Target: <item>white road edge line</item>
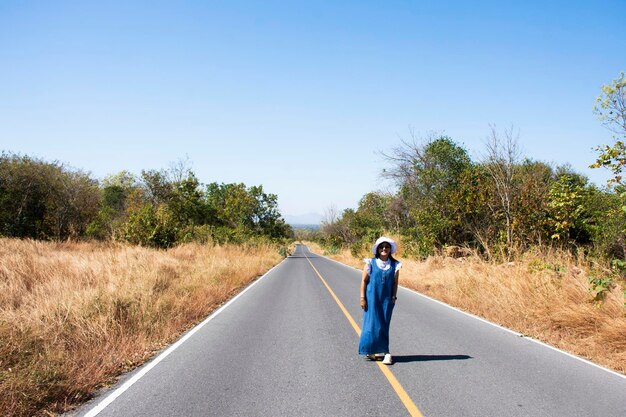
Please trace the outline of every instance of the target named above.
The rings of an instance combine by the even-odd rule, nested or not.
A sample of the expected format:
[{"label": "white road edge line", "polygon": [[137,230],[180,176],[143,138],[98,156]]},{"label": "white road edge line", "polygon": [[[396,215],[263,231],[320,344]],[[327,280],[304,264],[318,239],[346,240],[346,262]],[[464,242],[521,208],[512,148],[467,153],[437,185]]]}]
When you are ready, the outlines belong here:
[{"label": "white road edge line", "polygon": [[250,284],[234,297],[219,308],[203,321],[188,331],[185,335],[148,363],[136,374],[104,399],[96,406],[83,416],[86,417],[93,417],[97,415],[101,412],[116,399],[153,368],[181,345],[205,325],[219,314],[226,308],[280,265],[288,258],[284,258],[281,262],[273,267],[260,277]]},{"label": "white road edge line", "polygon": [[[562,350],[546,343],[525,335],[492,322],[468,312],[464,311],[428,296],[412,289],[399,285],[404,290],[415,293],[417,295],[454,310],[458,312],[511,333],[515,335],[531,341],[548,348],[561,353],[565,355],[583,362],[610,373],[621,378],[626,379],[626,375],[617,372],[597,364],[586,359],[568,352]],[[336,263],[355,270],[360,271],[360,269],[347,265],[335,260],[322,255],[317,255]]]}]

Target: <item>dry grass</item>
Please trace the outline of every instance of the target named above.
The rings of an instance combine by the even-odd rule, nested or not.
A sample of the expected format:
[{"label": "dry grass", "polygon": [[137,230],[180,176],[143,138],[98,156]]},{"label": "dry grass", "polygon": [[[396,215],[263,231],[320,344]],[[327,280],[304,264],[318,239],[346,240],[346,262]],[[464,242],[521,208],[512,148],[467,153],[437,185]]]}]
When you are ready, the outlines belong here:
[{"label": "dry grass", "polygon": [[[457,259],[441,256],[431,257],[424,262],[420,262],[404,259],[398,254],[403,263],[403,267],[400,280],[402,285],[489,320],[620,372],[626,373],[626,312],[623,281],[607,293],[603,302],[596,302],[589,290],[589,265],[585,260],[576,259],[564,252],[528,253],[519,261],[503,264],[493,264],[474,257]],[[351,255],[349,251],[345,250],[340,253],[328,256],[343,263],[359,268],[363,265],[362,260]],[[320,247],[307,243],[316,253],[323,253]]]},{"label": "dry grass", "polygon": [[64,410],[88,397],[96,388],[112,381],[116,375],[143,362],[155,352],[171,342],[185,330],[202,319],[241,288],[281,260],[276,248],[268,246],[253,247],[184,245],[166,251],[127,246],[87,243],[50,243],[9,239],[0,239],[0,415],[43,415]]}]

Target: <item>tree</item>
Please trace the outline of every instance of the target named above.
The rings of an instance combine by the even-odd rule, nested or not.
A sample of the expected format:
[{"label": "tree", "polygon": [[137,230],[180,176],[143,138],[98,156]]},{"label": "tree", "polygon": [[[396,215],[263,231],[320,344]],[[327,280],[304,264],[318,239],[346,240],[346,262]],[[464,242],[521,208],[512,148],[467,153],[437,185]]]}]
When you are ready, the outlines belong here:
[{"label": "tree", "polygon": [[588,241],[589,235],[587,228],[587,224],[589,219],[588,209],[586,205],[590,191],[587,185],[587,178],[581,175],[570,172],[562,172],[552,184],[549,191],[549,198],[548,205],[553,231],[551,238],[564,241],[567,245],[571,240]]},{"label": "tree", "polygon": [[432,200],[436,199],[443,192],[453,186],[461,172],[471,165],[471,161],[465,149],[457,144],[450,138],[446,136],[431,136],[421,145],[411,131],[411,141],[402,140],[401,145],[394,148],[391,153],[383,153],[386,160],[391,164],[391,168],[383,170],[382,176],[393,180],[399,187],[409,193]]},{"label": "tree", "polygon": [[[606,167],[612,172],[613,176],[608,182],[609,186],[614,186],[621,203],[620,209],[614,213],[623,218],[626,211],[626,190],[622,175],[626,161],[626,77],[624,71],[610,84],[601,86],[601,94],[597,98],[593,111],[606,128],[612,132],[615,142],[612,146],[604,145],[597,148],[599,155],[595,163],[590,166],[593,168]],[[621,236],[622,252],[626,258],[626,246]],[[619,235],[623,236],[626,231],[626,227],[620,231]]]},{"label": "tree", "polygon": [[491,252],[490,243],[496,241],[498,237],[497,225],[494,219],[492,207],[494,200],[492,181],[490,175],[483,164],[474,164],[459,176],[458,186],[450,202],[460,207],[459,213],[460,217],[459,222],[464,232],[455,243],[459,245],[481,246],[487,257],[491,259]]},{"label": "tree", "polygon": [[400,146],[394,148],[392,152],[383,154],[392,167],[383,171],[382,176],[393,180],[399,188],[399,195],[404,203],[399,205],[407,210],[406,221],[403,225],[404,234],[417,244],[418,250],[421,254],[427,254],[435,247],[459,242],[466,231],[463,224],[465,207],[453,201],[460,196],[459,189],[460,180],[464,173],[472,167],[472,162],[466,150],[447,136],[432,136],[422,143],[418,143],[411,131],[411,141],[403,140]]},{"label": "tree", "polygon": [[221,226],[225,226],[231,229],[244,228],[252,229],[252,218],[255,203],[254,197],[250,195],[245,184],[241,183],[224,184],[212,183],[206,186],[206,197],[209,208],[216,216],[217,224]]},{"label": "tree", "polygon": [[353,221],[350,225],[350,229],[355,231],[359,238],[365,238],[369,242],[374,240],[386,230],[389,230],[390,225],[386,217],[387,209],[389,202],[385,196],[379,193],[371,192],[364,195],[359,202]]},{"label": "tree", "polygon": [[178,230],[177,223],[169,209],[165,204],[154,205],[148,202],[142,203],[136,199],[136,204],[133,203],[129,204],[127,221],[122,225],[123,239],[132,244],[162,248],[167,248],[173,246],[177,241],[177,236]]},{"label": "tree", "polygon": [[101,185],[101,203],[97,214],[94,219],[87,228],[86,235],[93,238],[104,240],[117,238],[116,234],[128,217],[127,208],[127,202],[130,195],[139,189],[139,184],[135,175],[125,170],[115,173],[104,178]]},{"label": "tree", "polygon": [[242,240],[251,235],[260,235],[272,238],[288,237],[292,232],[290,228],[283,220],[278,209],[277,195],[264,193],[262,186],[247,187],[242,183],[225,184],[211,183],[206,186],[206,197],[207,211],[215,220],[215,225],[227,236],[220,236],[219,240],[230,238]]},{"label": "tree", "polygon": [[519,160],[520,154],[518,143],[519,133],[515,133],[512,126],[509,130],[504,129],[504,137],[498,134],[494,126],[491,126],[491,134],[486,143],[487,155],[484,163],[492,178],[495,191],[499,201],[501,212],[505,220],[507,249],[511,250],[513,246],[514,214],[512,210],[512,202],[515,197],[515,167]]},{"label": "tree", "polygon": [[[176,242],[193,240],[197,237],[197,233],[206,234],[205,230],[195,228],[198,226],[215,223],[215,218],[208,209],[202,186],[191,169],[187,167],[185,161],[171,166],[170,170],[156,170],[142,171],[139,192],[132,195],[140,200],[139,205],[135,202],[131,210],[127,210],[126,216],[126,222],[134,222],[134,226],[124,225],[124,235],[126,240],[132,239],[131,233],[139,232],[142,226],[151,227],[158,224],[159,231],[154,238],[165,245],[170,245]],[[144,208],[143,205],[150,205],[152,209]],[[142,231],[143,236],[148,232]],[[170,236],[174,234],[174,239]],[[164,246],[160,244],[156,246]]]},{"label": "tree", "polygon": [[92,219],[96,217],[99,208],[101,197],[97,181],[79,171],[63,171],[55,178],[54,191],[50,205],[51,209],[46,220],[50,225],[54,238],[58,240],[70,237],[75,238],[82,237]]},{"label": "tree", "polygon": [[369,253],[369,244],[384,233],[393,229],[393,213],[390,213],[390,206],[393,200],[391,196],[375,192],[370,192],[362,197],[356,210],[349,209],[344,211],[339,225],[347,230],[342,241],[350,245],[353,256],[359,256]]},{"label": "tree", "polygon": [[87,226],[96,215],[100,199],[97,182],[87,174],[77,170],[72,170],[57,162],[47,162],[26,156],[3,153],[0,157],[0,234],[13,237],[45,239],[62,239],[79,237],[84,233]]},{"label": "tree", "polygon": [[541,244],[545,241],[549,241],[551,234],[548,210],[549,192],[555,177],[553,167],[543,162],[526,159],[516,167],[518,197],[513,200],[512,211],[515,215],[515,228],[517,240],[523,249],[528,245]]},{"label": "tree", "polygon": [[44,230],[44,219],[47,215],[50,187],[47,181],[58,168],[57,164],[46,164],[30,157],[2,153],[0,160],[0,234],[4,236],[16,237],[45,238],[48,233]]},{"label": "tree", "polygon": [[590,166],[593,168],[606,167],[610,169],[614,177],[609,181],[609,185],[614,184],[622,184],[622,172],[626,163],[626,76],[622,70],[619,77],[610,84],[601,86],[602,94],[597,97],[594,112],[606,128],[613,132],[616,142],[611,146],[605,145],[601,146],[596,149],[600,154],[595,163]]},{"label": "tree", "polygon": [[255,203],[252,213],[252,223],[257,232],[271,238],[278,238],[285,237],[292,234],[291,227],[287,225],[282,217],[278,208],[278,197],[274,194],[268,194],[263,191],[263,187],[261,185],[249,187],[249,192],[254,199]]},{"label": "tree", "polygon": [[122,170],[115,174],[112,174],[105,177],[102,182],[102,186],[105,188],[110,187],[118,187],[125,190],[133,189],[138,187],[138,182],[136,176],[130,172],[126,170]]},{"label": "tree", "polygon": [[320,226],[324,236],[325,244],[334,248],[340,247],[345,244],[349,244],[354,243],[345,218],[350,216],[355,211],[351,209],[346,210],[342,215],[334,204],[333,204],[325,210]]},{"label": "tree", "polygon": [[161,203],[168,203],[172,196],[174,189],[174,183],[168,177],[167,171],[163,170],[142,170],[141,175],[141,180],[146,197],[152,204],[157,205]]},{"label": "tree", "polygon": [[601,191],[595,190],[589,196],[586,206],[591,215],[592,219],[588,224],[591,235],[592,243],[596,253],[604,257],[608,256],[609,258],[626,259],[626,217],[623,210],[623,199],[619,196],[625,191],[622,186],[616,186],[616,192]]},{"label": "tree", "polygon": [[171,185],[171,191],[167,204],[173,215],[181,225],[193,227],[197,225],[209,222],[208,211],[200,183],[193,172],[188,172],[186,177],[182,177]]}]

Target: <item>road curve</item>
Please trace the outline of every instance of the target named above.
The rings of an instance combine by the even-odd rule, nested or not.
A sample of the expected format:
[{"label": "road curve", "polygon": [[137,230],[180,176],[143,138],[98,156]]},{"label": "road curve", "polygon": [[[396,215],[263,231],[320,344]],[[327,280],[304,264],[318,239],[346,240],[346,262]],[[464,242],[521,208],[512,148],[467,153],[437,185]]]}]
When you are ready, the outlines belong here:
[{"label": "road curve", "polygon": [[293,254],[252,285],[232,302],[154,360],[124,377],[120,383],[69,415],[78,416],[405,416],[569,416],[626,417],[626,378],[610,372],[458,311],[401,287],[391,326],[391,349],[397,363],[382,372],[382,364],[366,361],[357,354],[360,321],[359,294],[360,273],[354,269],[311,253],[300,244]]}]

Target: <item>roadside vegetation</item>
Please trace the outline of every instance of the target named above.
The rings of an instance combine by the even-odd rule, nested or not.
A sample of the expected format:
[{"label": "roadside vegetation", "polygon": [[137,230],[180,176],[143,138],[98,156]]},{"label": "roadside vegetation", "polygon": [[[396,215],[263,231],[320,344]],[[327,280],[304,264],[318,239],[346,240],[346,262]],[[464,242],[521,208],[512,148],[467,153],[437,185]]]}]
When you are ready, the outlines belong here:
[{"label": "roadside vegetation", "polygon": [[[398,257],[403,263],[400,281],[401,285],[518,332],[590,360],[596,363],[626,374],[626,310],[624,306],[623,283],[607,285],[594,278],[611,272],[598,270],[599,266],[587,259],[582,259],[562,250],[539,249],[528,251],[515,261],[505,262],[488,261],[470,251],[462,251],[457,247],[449,247],[445,250],[420,261],[400,251]],[[359,269],[363,267],[363,258],[354,256],[348,248],[330,253],[313,242],[305,242],[314,251]],[[394,236],[399,242],[400,248],[406,246],[401,236]]]},{"label": "roadside vegetation", "polygon": [[157,351],[174,341],[183,332],[200,321],[221,304],[282,259],[275,245],[267,243],[210,245],[190,243],[163,250],[110,242],[49,242],[1,238],[0,246],[0,414],[14,416],[50,415],[88,399],[98,387],[114,381],[115,376],[142,363]]},{"label": "roadside vegetation", "polygon": [[622,177],[626,159],[626,79],[623,72],[610,85],[603,86],[594,111],[604,125],[614,133],[614,144],[598,146],[597,160],[589,162],[596,168],[609,168],[613,175],[606,187],[600,188],[569,166],[557,166],[523,157],[518,146],[518,133],[513,127],[502,131],[491,127],[481,160],[473,160],[463,145],[442,134],[419,139],[413,133],[397,147],[381,150],[386,155],[387,167],[381,175],[395,183],[397,191],[392,193],[372,192],[365,194],[356,208],[339,212],[332,207],[327,211],[320,233],[309,233],[301,238],[320,243],[323,253],[361,269],[363,257],[370,256],[370,245],[382,234],[395,236],[401,243],[404,266],[402,284],[455,306],[620,371],[626,373],[626,186]]},{"label": "roadside vegetation", "polygon": [[261,186],[216,183],[202,184],[184,161],[164,170],[143,171],[139,177],[124,171],[98,181],[89,174],[60,163],[4,152],[0,157],[0,414],[15,416],[50,415],[84,401],[99,387],[113,381],[115,376],[138,365],[165,346],[287,255],[292,232],[279,213],[276,195],[266,193]]},{"label": "roadside vegetation", "polygon": [[104,241],[115,241],[157,248],[168,248],[180,243],[194,242],[241,243],[253,240],[279,241],[290,237],[293,233],[280,214],[276,195],[266,193],[261,185],[249,187],[242,183],[201,183],[185,161],[178,162],[166,170],[144,170],[139,177],[125,170],[112,175],[99,182],[89,174],[57,162],[48,162],[33,157],[4,152],[0,156],[0,236],[46,240],[89,239]]}]

